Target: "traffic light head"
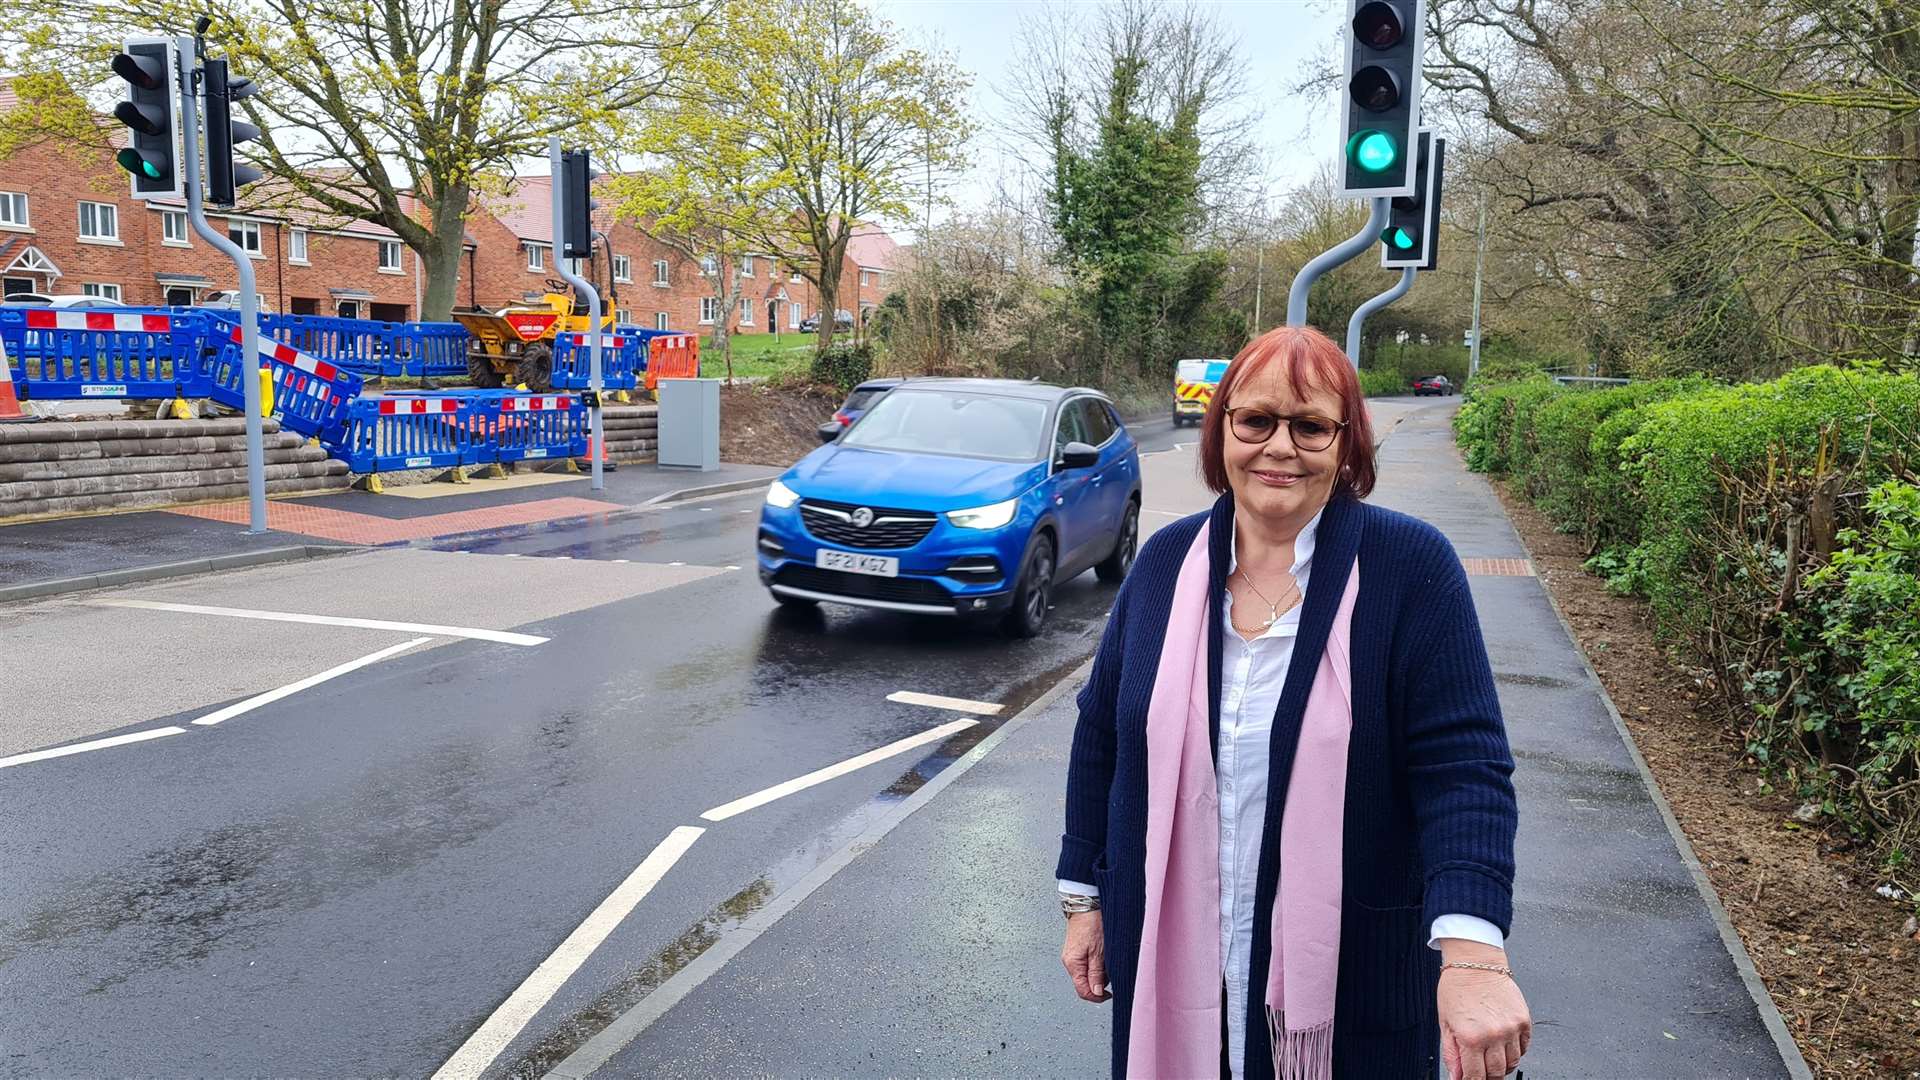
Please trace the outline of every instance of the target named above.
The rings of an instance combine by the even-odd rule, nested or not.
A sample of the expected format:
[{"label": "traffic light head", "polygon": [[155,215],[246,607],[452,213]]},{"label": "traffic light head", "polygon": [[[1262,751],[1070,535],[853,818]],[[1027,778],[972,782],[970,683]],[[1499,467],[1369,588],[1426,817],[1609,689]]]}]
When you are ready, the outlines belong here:
[{"label": "traffic light head", "polygon": [[1350,0],[1350,34],[1348,43],[1343,128],[1342,195],[1374,197],[1408,194],[1412,189],[1412,138],[1418,115],[1425,0]]},{"label": "traffic light head", "polygon": [[1381,265],[1386,268],[1436,269],[1437,245],[1446,140],[1427,130],[1419,130],[1415,142],[1414,170],[1416,194],[1394,197],[1390,202],[1387,226],[1381,232]]},{"label": "traffic light head", "polygon": [[177,102],[176,44],[169,38],[136,38],[125,42],[124,50],[112,59],[112,72],[127,84],[127,98],[115,105],[114,116],[128,127],[126,146],[115,154],[116,163],[130,174],[133,198],[183,197],[182,171],[178,166],[180,135]]},{"label": "traffic light head", "polygon": [[569,259],[591,258],[592,234],[592,213],[600,206],[591,196],[592,181],[600,175],[590,167],[588,150],[562,152],[560,185],[562,193],[563,228],[561,257]]},{"label": "traffic light head", "polygon": [[204,68],[204,85],[206,93],[207,170],[208,178],[207,201],[218,206],[234,206],[238,189],[261,179],[263,175],[260,170],[234,162],[235,145],[258,139],[262,133],[256,125],[232,118],[232,102],[252,96],[258,89],[250,79],[230,77],[226,59],[207,59]]}]

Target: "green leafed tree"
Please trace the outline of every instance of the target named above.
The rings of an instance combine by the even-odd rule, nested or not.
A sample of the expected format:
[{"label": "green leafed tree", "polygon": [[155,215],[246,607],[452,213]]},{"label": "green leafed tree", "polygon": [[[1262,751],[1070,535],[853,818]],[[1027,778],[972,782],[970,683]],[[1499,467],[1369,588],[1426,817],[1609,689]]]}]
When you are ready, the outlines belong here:
[{"label": "green leafed tree", "polygon": [[909,221],[934,180],[957,168],[970,128],[959,104],[969,80],[948,58],[907,47],[896,28],[856,0],[723,0],[708,19],[693,26],[684,48],[671,51],[676,67],[667,96],[641,115],[634,143],[650,176],[625,187],[627,209],[653,214],[662,238],[689,237],[765,255],[811,282],[822,300],[818,347],[830,345],[845,256],[855,229],[873,221]]},{"label": "green leafed tree", "polygon": [[94,106],[103,109],[120,87],[107,76],[109,59],[126,36],[187,32],[202,13],[211,17],[209,48],[230,59],[234,73],[254,79],[260,91],[241,105],[266,136],[242,149],[277,182],[260,186],[343,219],[386,226],[419,255],[426,270],[423,318],[444,319],[454,303],[468,209],[485,176],[511,173],[516,162],[545,152],[546,139],[556,133],[572,142],[603,143],[626,111],[648,100],[664,81],[662,45],[683,5],[673,0],[161,0],[128,0],[107,6],[85,0],[20,0],[0,30],[0,52],[14,70],[100,73]]}]

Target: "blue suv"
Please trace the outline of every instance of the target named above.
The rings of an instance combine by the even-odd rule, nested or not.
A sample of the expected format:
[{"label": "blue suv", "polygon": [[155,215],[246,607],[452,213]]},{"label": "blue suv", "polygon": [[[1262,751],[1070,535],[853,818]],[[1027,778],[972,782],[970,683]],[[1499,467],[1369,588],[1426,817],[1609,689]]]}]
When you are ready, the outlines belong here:
[{"label": "blue suv", "polygon": [[917,379],[886,392],[849,429],[832,422],[820,428],[823,445],[770,485],[757,534],[759,577],[780,604],[805,607],[827,602],[897,611],[1000,620],[1010,636],[1031,637],[1043,630],[1055,585],[1094,568],[1103,581],[1119,582],[1132,564],[1138,546],[1141,479],[1137,448],[1110,401],[1098,392],[1023,382],[976,379]]}]

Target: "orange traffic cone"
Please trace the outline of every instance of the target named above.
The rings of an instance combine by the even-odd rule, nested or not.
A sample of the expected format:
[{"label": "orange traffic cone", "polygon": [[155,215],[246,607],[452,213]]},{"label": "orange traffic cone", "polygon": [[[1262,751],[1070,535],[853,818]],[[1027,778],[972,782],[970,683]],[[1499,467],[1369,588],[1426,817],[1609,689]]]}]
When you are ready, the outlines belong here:
[{"label": "orange traffic cone", "polygon": [[589,434],[587,450],[584,456],[576,460],[577,467],[584,469],[590,468],[597,451],[604,471],[616,471],[618,466],[606,456],[604,439],[597,441],[593,436]]},{"label": "orange traffic cone", "polygon": [[0,348],[0,421],[32,419],[22,411],[17,395],[16,389],[11,377],[9,364],[3,348]]}]

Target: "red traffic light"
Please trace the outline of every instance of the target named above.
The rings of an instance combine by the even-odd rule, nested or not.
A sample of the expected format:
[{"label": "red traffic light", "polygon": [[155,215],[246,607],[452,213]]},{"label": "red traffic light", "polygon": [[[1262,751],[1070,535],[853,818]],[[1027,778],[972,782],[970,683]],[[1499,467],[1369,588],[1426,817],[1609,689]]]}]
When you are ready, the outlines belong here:
[{"label": "red traffic light", "polygon": [[1405,35],[1405,26],[1399,10],[1387,0],[1370,0],[1360,6],[1352,22],[1352,27],[1356,40],[1375,50],[1391,49],[1402,41]]},{"label": "red traffic light", "polygon": [[114,116],[127,126],[145,134],[158,136],[168,133],[168,118],[165,112],[158,107],[136,103],[131,101],[121,101],[115,105]]},{"label": "red traffic light", "polygon": [[119,53],[112,59],[111,67],[115,74],[134,86],[148,90],[162,89],[168,85],[163,57],[148,55],[137,56],[127,53]]}]

